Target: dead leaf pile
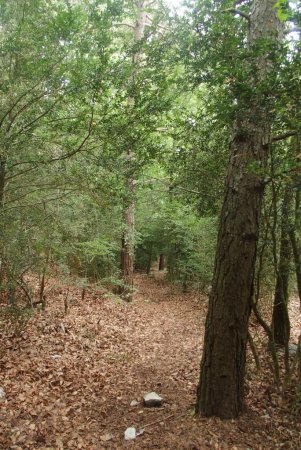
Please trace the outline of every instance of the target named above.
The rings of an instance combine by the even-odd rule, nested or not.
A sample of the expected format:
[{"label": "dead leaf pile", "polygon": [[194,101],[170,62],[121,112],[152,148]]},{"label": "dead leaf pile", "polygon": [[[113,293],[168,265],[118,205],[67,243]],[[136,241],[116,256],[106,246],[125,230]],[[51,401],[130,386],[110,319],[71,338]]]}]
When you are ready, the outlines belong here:
[{"label": "dead leaf pile", "polygon": [[[123,303],[116,297],[89,291],[82,300],[82,291],[73,286],[59,285],[57,280],[48,280],[48,304],[45,314],[36,312],[19,338],[12,338],[4,334],[0,336],[0,343],[2,351],[0,383],[6,395],[0,404],[0,448],[4,450],[81,449],[93,450],[130,448],[143,449],[264,449],[301,449],[300,409],[294,404],[295,398],[292,390],[283,395],[274,386],[263,336],[259,330],[256,337],[264,370],[258,375],[251,355],[248,356],[247,393],[248,410],[237,421],[224,421],[194,417],[193,412],[202,346],[202,339],[208,299],[192,293],[183,294],[163,280],[151,279],[143,275],[137,275],[135,300],[132,304]],[[158,392],[165,399],[161,408],[145,408],[142,401],[144,394],[152,391]],[[124,431],[131,426],[145,431],[133,441],[124,441]],[[296,338],[301,321],[294,308],[292,337]],[[67,290],[69,306],[67,316],[63,307]]]}]

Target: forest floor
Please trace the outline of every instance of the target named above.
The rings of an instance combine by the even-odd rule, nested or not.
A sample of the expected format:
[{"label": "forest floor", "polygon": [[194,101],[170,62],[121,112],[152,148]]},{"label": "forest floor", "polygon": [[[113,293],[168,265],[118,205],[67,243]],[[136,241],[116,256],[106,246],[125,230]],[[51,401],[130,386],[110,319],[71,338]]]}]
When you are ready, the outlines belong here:
[{"label": "forest floor", "polygon": [[[292,389],[282,394],[275,388],[270,368],[270,359],[263,343],[258,349],[263,367],[261,373],[256,372],[252,356],[248,353],[246,411],[239,419],[224,421],[214,418],[206,419],[193,416],[202,347],[202,339],[207,306],[206,296],[194,293],[184,294],[163,280],[137,274],[136,281],[137,292],[133,302],[127,305],[116,297],[90,290],[82,300],[82,290],[50,279],[47,286],[48,305],[44,314],[38,312],[31,318],[19,337],[8,338],[5,333],[0,334],[0,385],[6,393],[5,399],[0,400],[0,450],[53,449],[59,450],[76,449],[96,450],[107,449],[168,449],[173,450],[230,449],[234,450],[275,449],[301,449],[301,414]],[[145,408],[142,403],[144,394],[154,390],[165,399],[161,408]],[[296,343],[301,324],[299,305],[296,299],[291,301],[293,330],[292,341]],[[124,432],[130,425],[145,431],[133,441],[124,441]],[[258,342],[261,335],[255,322],[250,329]],[[68,314],[63,307],[68,294]],[[135,406],[129,406],[134,399],[139,403]]]}]

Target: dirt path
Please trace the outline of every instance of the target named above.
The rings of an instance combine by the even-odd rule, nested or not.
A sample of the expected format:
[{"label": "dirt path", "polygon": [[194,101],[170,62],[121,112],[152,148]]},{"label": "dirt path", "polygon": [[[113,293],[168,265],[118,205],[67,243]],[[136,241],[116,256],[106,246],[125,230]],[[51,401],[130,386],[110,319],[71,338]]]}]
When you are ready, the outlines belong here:
[{"label": "dirt path", "polygon": [[[249,391],[248,395],[249,409],[239,420],[222,422],[216,419],[198,419],[192,416],[198,378],[206,300],[190,293],[184,295],[162,281],[138,275],[135,280],[138,291],[132,304],[126,304],[117,299],[91,293],[81,300],[81,292],[75,288],[69,288],[69,314],[64,314],[65,287],[48,286],[49,304],[45,316],[34,316],[20,338],[9,341],[2,339],[2,350],[0,386],[4,387],[7,397],[0,405],[0,449],[11,449],[84,449],[91,450],[131,448],[136,449],[196,450],[201,449],[301,449],[300,416],[289,409],[290,401],[283,401],[274,391],[269,374],[255,375],[251,361],[248,376]],[[141,401],[144,394],[154,390],[166,400],[162,408],[148,409],[143,407]],[[131,425],[146,431],[134,441],[126,442],[123,438],[124,430]],[[132,400],[140,402],[137,406],[129,406]]]}]

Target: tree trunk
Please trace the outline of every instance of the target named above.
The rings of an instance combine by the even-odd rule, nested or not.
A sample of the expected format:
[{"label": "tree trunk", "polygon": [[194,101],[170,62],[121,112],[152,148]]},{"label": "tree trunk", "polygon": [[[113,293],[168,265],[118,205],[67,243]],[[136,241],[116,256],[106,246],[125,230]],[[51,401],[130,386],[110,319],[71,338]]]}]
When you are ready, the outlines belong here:
[{"label": "tree trunk", "polygon": [[164,254],[160,254],[159,259],[159,271],[163,271],[165,268],[165,259]]},{"label": "tree trunk", "polygon": [[[251,306],[259,226],[259,217],[264,190],[264,185],[259,175],[249,167],[265,167],[267,160],[270,141],[270,125],[267,118],[272,107],[263,101],[259,92],[250,98],[238,99],[240,114],[234,125],[234,136],[230,147],[231,157],[226,181],[224,202],[221,213],[213,280],[205,329],[204,347],[201,365],[201,374],[197,392],[196,411],[206,416],[217,416],[224,419],[237,417],[243,409],[245,364],[248,324]],[[276,15],[274,0],[254,0],[249,25],[249,45],[251,50],[263,38],[276,43],[281,34],[282,27]],[[267,73],[273,66],[266,53],[258,55],[252,60],[256,67],[256,77],[248,81],[254,85],[265,78]]]},{"label": "tree trunk", "polygon": [[150,246],[148,254],[147,271],[147,275],[150,275],[152,263],[153,249],[153,243],[151,243]]},{"label": "tree trunk", "polygon": [[296,277],[297,282],[297,286],[300,303],[300,308],[301,306],[301,253],[300,248],[297,241],[296,234],[294,229],[293,229],[289,231],[294,260]]},{"label": "tree trunk", "polygon": [[5,180],[5,161],[2,159],[0,159],[0,207],[4,206],[3,205],[4,198]]},{"label": "tree trunk", "polygon": [[290,208],[292,201],[292,191],[291,186],[287,185],[285,189],[282,208],[281,227],[280,246],[279,263],[277,269],[276,283],[272,319],[272,327],[273,337],[275,344],[284,346],[288,344],[290,335],[290,323],[287,306],[288,302],[288,291],[290,267],[291,253],[289,237],[289,222]]},{"label": "tree trunk", "polygon": [[298,187],[296,192],[295,207],[295,223],[291,226],[289,231],[292,248],[295,267],[296,278],[299,298],[300,302],[300,308],[301,306],[301,250],[300,239],[297,238],[298,234],[300,235],[300,225],[301,219],[300,206],[300,190]]},{"label": "tree trunk", "polygon": [[[0,210],[2,209],[4,201],[5,180],[5,161],[4,159],[0,159]],[[0,257],[0,288],[1,288],[4,282],[5,276],[5,270],[3,258],[3,248],[1,244]],[[2,289],[0,289],[0,301],[2,301],[2,298],[3,294]],[[2,239],[2,235],[0,238],[0,242],[2,245],[1,241]],[[0,219],[0,226],[2,226],[1,223],[1,216]]]},{"label": "tree trunk", "polygon": [[[125,177],[126,179],[125,186],[127,198],[125,207],[123,212],[124,230],[122,238],[121,259],[121,271],[123,279],[123,285],[120,289],[120,293],[126,301],[131,301],[133,294],[134,255],[135,227],[135,185],[133,165],[134,159],[133,149],[128,149],[125,153]],[[137,9],[137,18],[133,30],[135,44],[139,42],[143,36],[146,23],[146,14],[145,9],[147,2],[144,0],[134,2]],[[133,54],[133,72],[129,79],[130,83],[134,81],[135,76],[135,72],[139,63],[140,54],[139,50]],[[130,96],[128,99],[129,112],[135,107],[135,98]]]},{"label": "tree trunk", "polygon": [[125,228],[122,239],[121,260],[121,268],[123,279],[123,285],[120,291],[120,293],[126,301],[131,301],[133,292],[133,283],[134,261],[134,241],[135,225],[134,204],[134,200],[132,199],[129,205],[125,208],[124,213],[124,220]]}]

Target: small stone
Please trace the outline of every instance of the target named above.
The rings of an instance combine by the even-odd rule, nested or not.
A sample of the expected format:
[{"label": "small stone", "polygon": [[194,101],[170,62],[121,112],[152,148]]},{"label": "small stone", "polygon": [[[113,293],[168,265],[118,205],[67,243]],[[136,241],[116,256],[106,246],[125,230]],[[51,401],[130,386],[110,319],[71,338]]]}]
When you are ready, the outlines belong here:
[{"label": "small stone", "polygon": [[160,407],[162,404],[163,399],[155,392],[150,392],[144,396],[144,405],[147,407]]},{"label": "small stone", "polygon": [[100,436],[100,439],[104,442],[105,442],[109,441],[113,439],[113,434],[109,433],[105,433],[104,435]]},{"label": "small stone", "polygon": [[125,441],[126,440],[131,440],[136,439],[137,433],[136,434],[136,429],[134,427],[130,427],[128,428],[127,428],[124,434]]},{"label": "small stone", "polygon": [[139,404],[139,402],[135,400],[132,400],[130,404],[131,407],[138,406]]},{"label": "small stone", "polygon": [[3,388],[1,386],[0,389],[0,400],[4,400],[6,396],[6,394]]}]

